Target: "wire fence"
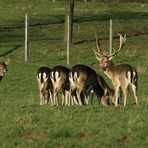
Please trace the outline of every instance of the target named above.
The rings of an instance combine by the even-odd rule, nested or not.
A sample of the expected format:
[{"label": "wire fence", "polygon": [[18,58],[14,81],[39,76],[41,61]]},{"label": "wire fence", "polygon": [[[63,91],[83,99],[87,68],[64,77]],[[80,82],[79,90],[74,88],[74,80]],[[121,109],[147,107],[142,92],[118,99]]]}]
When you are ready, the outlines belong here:
[{"label": "wire fence", "polygon": [[[125,2],[141,2],[139,3],[143,2],[147,2],[147,0],[74,0],[77,2],[99,2],[97,3],[102,2],[118,2],[116,3]],[[47,0],[50,1],[54,2],[59,1],[66,1],[64,0]]]}]

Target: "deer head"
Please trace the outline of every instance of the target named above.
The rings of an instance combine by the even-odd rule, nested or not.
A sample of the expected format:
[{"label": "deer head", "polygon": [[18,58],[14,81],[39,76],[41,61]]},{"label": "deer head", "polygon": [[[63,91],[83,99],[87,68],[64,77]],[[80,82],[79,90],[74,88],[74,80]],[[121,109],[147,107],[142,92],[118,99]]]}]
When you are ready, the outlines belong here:
[{"label": "deer head", "polygon": [[4,62],[0,63],[0,77],[3,77],[4,75],[7,71],[7,65],[9,64],[10,60],[11,59],[8,59]]},{"label": "deer head", "polygon": [[120,38],[120,42],[119,49],[117,50],[114,48],[113,47],[114,51],[112,54],[104,55],[102,52],[101,47],[100,49],[100,44],[96,34],[95,33],[96,43],[97,51],[94,47],[93,50],[94,52],[97,60],[99,61],[100,68],[104,70],[105,70],[109,67],[110,67],[111,62],[110,62],[114,57],[122,48],[124,44],[126,41],[126,34],[125,34],[124,38],[121,34],[117,33],[118,34]]}]

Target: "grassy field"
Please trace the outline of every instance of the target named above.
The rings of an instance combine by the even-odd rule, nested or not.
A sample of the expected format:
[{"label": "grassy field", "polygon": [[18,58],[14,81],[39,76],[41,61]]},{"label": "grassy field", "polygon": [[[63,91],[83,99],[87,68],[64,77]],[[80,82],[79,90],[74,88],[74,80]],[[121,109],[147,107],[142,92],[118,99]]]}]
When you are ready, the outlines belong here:
[{"label": "grassy field", "polygon": [[[74,20],[74,35],[72,49],[71,66],[66,65],[66,46],[63,42],[65,11],[65,2],[58,2],[52,3],[47,0],[20,0],[0,0],[0,54],[1,62],[10,57],[11,61],[9,65],[7,74],[1,82],[0,87],[0,147],[49,147],[59,147],[63,148],[74,147],[86,147],[90,148],[99,147],[127,147],[144,148],[148,147],[148,85],[147,81],[148,65],[148,4],[138,3],[90,3],[76,2]],[[37,70],[41,66],[45,66],[52,67],[59,64],[69,67],[79,63],[85,64],[92,67],[103,76],[112,87],[111,83],[103,73],[97,69],[97,62],[91,49],[95,44],[94,32],[96,32],[101,40],[101,46],[108,51],[108,37],[109,19],[113,18],[114,42],[114,47],[117,48],[119,43],[115,32],[127,33],[127,42],[124,48],[114,60],[117,64],[122,63],[129,63],[137,68],[139,75],[139,87],[138,92],[139,102],[138,106],[133,105],[134,99],[130,89],[128,95],[127,106],[124,108],[122,104],[117,107],[112,106],[104,107],[95,100],[92,106],[75,106],[69,107],[65,106],[53,107],[48,106],[44,107],[39,107],[39,95],[37,83],[35,78]],[[30,58],[28,62],[24,62],[24,16],[27,11],[29,15],[29,20]]]}]

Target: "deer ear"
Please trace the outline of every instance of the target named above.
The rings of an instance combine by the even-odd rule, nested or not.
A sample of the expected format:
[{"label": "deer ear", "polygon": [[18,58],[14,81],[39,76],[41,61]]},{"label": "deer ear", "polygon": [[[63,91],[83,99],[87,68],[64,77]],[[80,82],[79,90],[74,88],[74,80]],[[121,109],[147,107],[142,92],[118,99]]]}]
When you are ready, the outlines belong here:
[{"label": "deer ear", "polygon": [[5,60],[5,64],[8,65],[10,63],[10,59],[6,59],[8,60]]},{"label": "deer ear", "polygon": [[110,62],[112,60],[114,56],[109,56],[108,59]]}]

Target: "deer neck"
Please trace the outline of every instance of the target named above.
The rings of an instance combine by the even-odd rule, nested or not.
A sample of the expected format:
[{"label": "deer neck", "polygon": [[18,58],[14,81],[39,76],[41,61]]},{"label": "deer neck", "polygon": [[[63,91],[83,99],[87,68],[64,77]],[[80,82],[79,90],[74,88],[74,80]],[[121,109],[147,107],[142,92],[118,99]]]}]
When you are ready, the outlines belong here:
[{"label": "deer neck", "polygon": [[115,69],[115,65],[111,60],[108,66],[104,72],[107,76],[108,78],[112,80],[113,76],[114,78]]}]

